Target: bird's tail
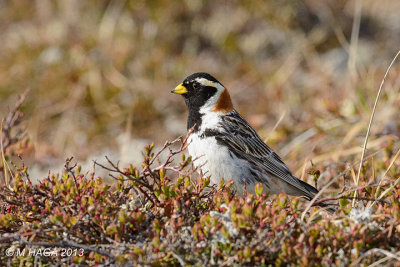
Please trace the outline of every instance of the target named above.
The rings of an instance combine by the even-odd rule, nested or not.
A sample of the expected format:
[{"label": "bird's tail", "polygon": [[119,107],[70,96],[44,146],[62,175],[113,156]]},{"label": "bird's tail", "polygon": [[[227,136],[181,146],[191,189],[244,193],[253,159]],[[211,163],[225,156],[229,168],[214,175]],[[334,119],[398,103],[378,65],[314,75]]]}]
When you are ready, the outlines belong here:
[{"label": "bird's tail", "polygon": [[303,187],[304,187],[309,191],[314,194],[317,194],[319,192],[316,188],[309,184],[301,180],[296,177],[295,177],[300,183]]},{"label": "bird's tail", "polygon": [[[333,213],[338,209],[331,207],[334,206],[338,206],[338,204],[326,202],[317,202],[318,203],[313,206],[318,206],[323,208],[327,211],[331,213]],[[311,194],[307,198],[308,200],[312,200],[315,194],[316,194],[319,192],[316,188],[311,185],[307,183],[302,181],[303,180],[297,179],[300,181],[301,185],[305,187]],[[318,201],[318,199],[316,200]]]},{"label": "bird's tail", "polygon": [[[338,204],[325,202],[320,202],[312,206],[317,206],[323,208],[330,213],[333,213],[337,211],[337,208],[332,207],[334,206],[338,206]],[[318,202],[318,199],[317,200]]]}]

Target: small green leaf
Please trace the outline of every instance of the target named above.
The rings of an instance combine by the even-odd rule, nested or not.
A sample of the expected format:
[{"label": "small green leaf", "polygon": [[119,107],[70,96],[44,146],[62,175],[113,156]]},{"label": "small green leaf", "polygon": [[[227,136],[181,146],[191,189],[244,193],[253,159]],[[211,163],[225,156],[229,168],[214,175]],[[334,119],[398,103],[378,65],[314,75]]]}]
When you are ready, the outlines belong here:
[{"label": "small green leaf", "polygon": [[255,193],[257,197],[261,197],[262,191],[263,191],[263,187],[261,183],[257,183],[255,186]]}]

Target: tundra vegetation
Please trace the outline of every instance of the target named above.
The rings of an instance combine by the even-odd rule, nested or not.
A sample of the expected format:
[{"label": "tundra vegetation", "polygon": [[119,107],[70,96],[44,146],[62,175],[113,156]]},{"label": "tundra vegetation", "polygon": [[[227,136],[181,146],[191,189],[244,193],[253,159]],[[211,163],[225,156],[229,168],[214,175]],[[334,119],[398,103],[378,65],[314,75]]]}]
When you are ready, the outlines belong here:
[{"label": "tundra vegetation", "polygon": [[[19,0],[0,2],[0,90],[1,104],[0,203],[0,263],[9,266],[60,265],[133,265],[258,266],[400,266],[400,172],[399,63],[395,59],[400,41],[399,1],[312,1],[135,1]],[[316,186],[321,192],[320,198],[337,204],[335,212],[330,213],[301,198],[263,194],[261,185],[256,186],[254,195],[236,196],[228,180],[212,186],[209,178],[200,176],[186,150],[185,108],[182,99],[168,94],[187,75],[197,71],[209,71],[228,88],[237,109],[287,163],[296,176]]]}]

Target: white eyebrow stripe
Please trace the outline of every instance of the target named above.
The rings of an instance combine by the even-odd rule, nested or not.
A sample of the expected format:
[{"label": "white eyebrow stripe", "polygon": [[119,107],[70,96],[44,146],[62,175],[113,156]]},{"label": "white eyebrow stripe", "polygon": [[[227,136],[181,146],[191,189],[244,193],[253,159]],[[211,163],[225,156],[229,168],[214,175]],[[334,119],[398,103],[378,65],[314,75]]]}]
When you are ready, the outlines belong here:
[{"label": "white eyebrow stripe", "polygon": [[204,86],[209,86],[214,87],[218,89],[218,91],[225,89],[220,83],[211,81],[207,79],[203,78],[196,78],[195,81],[196,81]]}]

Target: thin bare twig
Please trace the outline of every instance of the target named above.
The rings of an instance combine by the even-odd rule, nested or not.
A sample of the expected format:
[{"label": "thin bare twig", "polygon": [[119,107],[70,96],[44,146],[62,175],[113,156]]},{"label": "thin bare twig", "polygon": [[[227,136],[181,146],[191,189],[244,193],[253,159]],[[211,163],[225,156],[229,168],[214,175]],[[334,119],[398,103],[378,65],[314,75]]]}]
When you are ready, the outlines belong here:
[{"label": "thin bare twig", "polygon": [[[329,201],[341,199],[354,199],[354,197],[341,196],[337,196],[335,197],[330,197],[319,199],[318,200],[314,202],[313,206],[319,206],[317,205],[326,201]],[[384,204],[390,205],[390,203],[386,201],[378,199],[365,197],[357,197],[356,200],[376,201],[377,201]]]},{"label": "thin bare twig", "polygon": [[[19,110],[30,90],[28,87],[19,98],[13,109],[9,112],[4,121],[2,119],[0,132],[1,132],[0,146],[1,150],[1,157],[3,162],[4,176],[4,182],[6,186],[9,186],[9,180],[8,173],[9,172],[12,176],[13,175],[11,170],[5,158],[6,150],[12,145],[16,143],[23,138],[21,130],[15,134],[15,137],[12,137],[11,130],[20,124],[20,120],[22,116],[22,114]],[[9,169],[7,173],[7,168]]]},{"label": "thin bare twig", "polygon": [[16,142],[20,139],[20,133],[15,136],[17,137],[12,137],[11,134],[11,129],[16,126],[19,125],[22,114],[19,110],[30,90],[28,87],[21,95],[16,103],[14,107],[8,114],[4,121],[4,123],[2,129],[2,137],[3,150],[6,151],[8,147]]},{"label": "thin bare twig", "polygon": [[[160,171],[163,170],[170,170],[179,173],[183,172],[183,166],[171,166],[174,156],[180,153],[187,148],[188,143],[188,139],[194,128],[191,128],[185,137],[186,138],[180,137],[172,141],[167,141],[160,150],[153,154],[151,152],[151,147],[145,156],[144,165],[139,174],[134,173],[130,173],[131,171],[122,170],[118,165],[118,161],[115,165],[106,155],[106,159],[111,168],[95,161],[93,163],[110,172],[109,176],[116,180],[123,181],[132,181],[139,186],[133,188],[138,191],[148,200],[154,205],[161,203],[155,193],[154,186],[161,188]],[[151,167],[157,159],[159,161],[159,156],[167,149],[170,151],[163,163],[159,162],[157,167]],[[181,142],[180,147],[176,150],[172,150],[170,147],[177,142]],[[118,174],[118,178],[113,174]]]}]

